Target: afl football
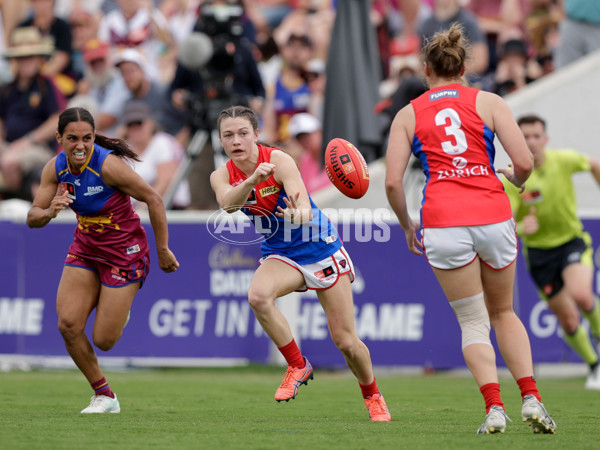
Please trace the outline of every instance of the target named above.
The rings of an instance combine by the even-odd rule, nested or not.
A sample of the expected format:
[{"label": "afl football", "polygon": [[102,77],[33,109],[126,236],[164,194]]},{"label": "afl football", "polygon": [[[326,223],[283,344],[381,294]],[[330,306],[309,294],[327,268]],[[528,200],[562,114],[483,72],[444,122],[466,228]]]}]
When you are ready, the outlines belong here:
[{"label": "afl football", "polygon": [[328,143],[325,153],[325,166],[328,177],[337,189],[345,195],[351,198],[356,199],[363,197],[367,191],[369,186],[369,173],[367,164],[364,158],[358,149],[352,143],[340,138],[334,138]]}]

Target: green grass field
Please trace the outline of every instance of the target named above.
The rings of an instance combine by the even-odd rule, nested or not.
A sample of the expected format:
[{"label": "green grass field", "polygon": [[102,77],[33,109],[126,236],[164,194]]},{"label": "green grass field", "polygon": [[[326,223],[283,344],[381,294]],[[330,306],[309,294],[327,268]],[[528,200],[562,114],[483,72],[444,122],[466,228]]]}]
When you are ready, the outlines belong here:
[{"label": "green grass field", "polygon": [[484,418],[483,401],[472,378],[442,373],[420,376],[376,374],[392,416],[392,423],[370,423],[355,379],[346,372],[315,371],[315,380],[302,387],[297,398],[287,403],[274,402],[273,394],[281,379],[283,368],[252,366],[243,368],[147,370],[106,373],[107,378],[120,399],[121,414],[82,415],[78,412],[88,404],[91,390],[82,375],[77,371],[21,372],[0,373],[0,446],[4,449],[189,449],[196,448],[219,449],[287,449],[300,448],[323,449],[463,449],[478,448],[533,449],[579,449],[600,447],[600,393],[583,390],[584,378],[546,379],[538,381],[543,400],[558,425],[557,435],[534,435],[520,417],[520,397],[516,384],[510,379],[500,380],[507,413],[513,420],[503,435],[475,435]]}]

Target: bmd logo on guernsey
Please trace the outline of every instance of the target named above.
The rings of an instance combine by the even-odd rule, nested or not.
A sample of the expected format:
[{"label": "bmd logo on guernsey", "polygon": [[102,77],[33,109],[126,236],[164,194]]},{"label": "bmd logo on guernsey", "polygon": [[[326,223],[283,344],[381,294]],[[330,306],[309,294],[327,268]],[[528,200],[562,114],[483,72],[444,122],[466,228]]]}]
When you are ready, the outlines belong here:
[{"label": "bmd logo on guernsey", "polygon": [[[279,222],[274,214],[270,211],[264,208],[253,206],[252,209],[254,215],[250,217],[238,211],[243,206],[233,206],[228,209],[232,212],[225,210],[220,210],[216,211],[209,216],[206,225],[207,231],[217,240],[230,244],[247,245],[262,242],[265,238],[263,234],[271,235],[276,232],[279,226]],[[270,229],[269,224],[275,224],[275,229]]]},{"label": "bmd logo on guernsey", "polygon": [[90,196],[103,192],[104,188],[103,186],[88,186],[87,188],[87,192],[86,192],[82,195],[86,196]]},{"label": "bmd logo on guernsey", "polygon": [[448,97],[451,97],[458,98],[459,95],[457,90],[442,90],[442,91],[431,93],[429,97],[430,101],[433,101]]}]

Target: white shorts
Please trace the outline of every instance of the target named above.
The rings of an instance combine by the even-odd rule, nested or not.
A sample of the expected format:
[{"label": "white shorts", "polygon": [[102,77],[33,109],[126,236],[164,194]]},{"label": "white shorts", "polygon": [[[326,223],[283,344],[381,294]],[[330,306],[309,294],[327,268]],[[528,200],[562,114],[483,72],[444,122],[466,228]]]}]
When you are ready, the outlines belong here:
[{"label": "white shorts", "polygon": [[352,261],[343,246],[336,253],[318,262],[305,265],[301,265],[287,257],[281,255],[273,254],[261,258],[259,262],[261,263],[269,259],[277,259],[289,265],[299,271],[303,276],[305,281],[305,285],[296,291],[303,292],[309,289],[318,290],[323,290],[332,287],[338,280],[340,276],[348,273],[350,277],[350,281],[354,282],[354,269]]},{"label": "white shorts", "polygon": [[516,233],[516,226],[513,218],[503,222],[492,224],[475,226],[433,228],[423,228],[423,243],[425,250],[425,254],[431,266],[440,269],[454,269],[466,266],[475,260],[478,255],[480,260],[490,267],[497,270],[503,269],[510,265],[516,258],[518,253],[518,239]]}]

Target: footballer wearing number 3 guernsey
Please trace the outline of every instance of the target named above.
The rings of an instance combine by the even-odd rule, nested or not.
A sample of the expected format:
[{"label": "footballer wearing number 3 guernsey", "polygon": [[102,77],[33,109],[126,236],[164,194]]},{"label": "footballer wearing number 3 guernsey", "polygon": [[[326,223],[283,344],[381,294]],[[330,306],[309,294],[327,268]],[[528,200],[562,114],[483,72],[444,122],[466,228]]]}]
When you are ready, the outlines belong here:
[{"label": "footballer wearing number 3 guernsey", "polygon": [[[425,255],[458,320],[461,330],[463,356],[484,398],[486,415],[484,422],[477,430],[478,434],[504,433],[508,419],[500,393],[495,352],[490,339],[490,327],[495,330],[499,349],[521,391],[522,401],[521,418],[531,425],[534,433],[555,433],[556,424],[545,409],[533,375],[533,364],[527,331],[513,309],[513,291],[518,242],[510,204],[502,184],[494,170],[494,138],[496,134],[511,159],[511,166],[497,170],[519,189],[534,169],[532,156],[506,102],[497,95],[466,86],[464,78],[469,47],[461,26],[455,23],[447,30],[438,33],[424,45],[425,75],[429,90],[398,112],[392,123],[386,158],[386,195],[405,233],[409,250],[416,255]],[[419,158],[426,178],[421,211],[421,223],[416,222],[408,213],[403,183],[405,173],[411,153]],[[420,227],[422,239],[416,237]]]}]

